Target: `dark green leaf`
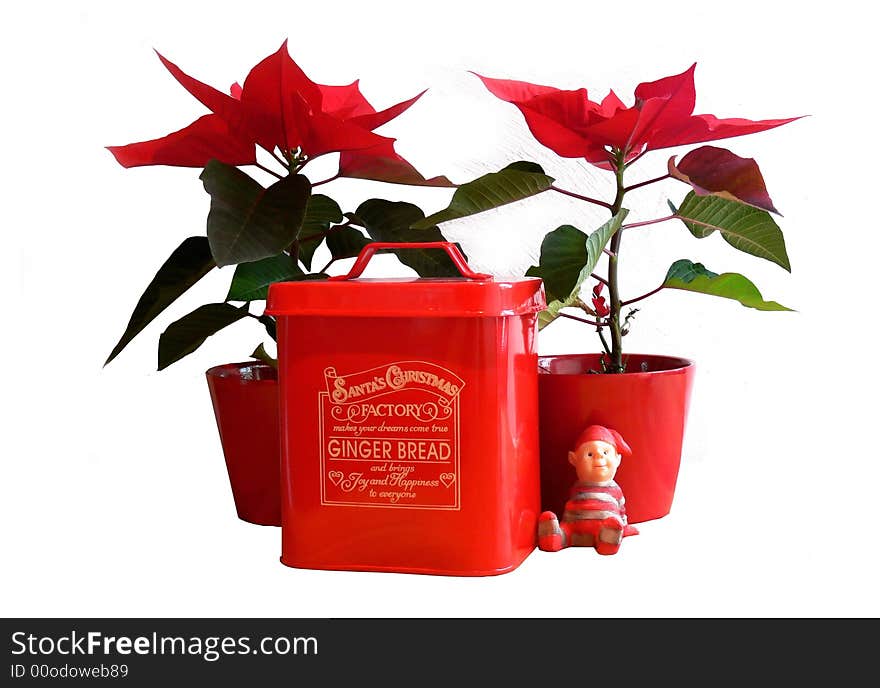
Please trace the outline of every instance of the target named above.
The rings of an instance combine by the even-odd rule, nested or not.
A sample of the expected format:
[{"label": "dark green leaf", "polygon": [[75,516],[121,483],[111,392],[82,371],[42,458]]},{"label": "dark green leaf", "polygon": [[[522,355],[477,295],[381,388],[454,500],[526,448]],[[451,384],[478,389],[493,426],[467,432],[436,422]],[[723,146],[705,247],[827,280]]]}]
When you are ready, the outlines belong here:
[{"label": "dark green leaf", "polygon": [[736,273],[725,273],[720,275],[710,271],[701,264],[685,259],[681,259],[672,264],[663,283],[663,287],[683,290],[712,295],[735,300],[745,306],[764,311],[790,311],[790,309],[775,302],[765,301],[756,286],[743,275]]},{"label": "dark green leaf", "polygon": [[106,360],[105,365],[114,359],[136,335],[140,332],[167,307],[211,270],[215,265],[206,237],[189,237],[182,242],[160,268],[140,298],[120,339]]},{"label": "dark green leaf", "polygon": [[213,255],[218,267],[254,261],[279,254],[293,242],[302,225],[311,189],[308,179],[301,175],[291,175],[276,182],[266,189],[236,167],[213,160],[208,163],[200,177],[206,190],[211,196],[211,206],[207,223],[207,233]]},{"label": "dark green leaf", "polygon": [[307,270],[311,270],[313,258],[315,253],[325,239],[324,235],[311,236],[314,237],[300,243],[298,257]]},{"label": "dark green leaf", "polygon": [[259,322],[263,324],[268,334],[272,339],[273,341],[277,341],[277,332],[276,323],[275,319],[271,316],[265,314],[258,317]]},{"label": "dark green leaf", "polygon": [[159,341],[158,369],[162,370],[197,349],[209,336],[247,316],[247,304],[239,308],[227,303],[216,303],[201,306],[187,315],[171,324],[162,334]]},{"label": "dark green leaf", "polygon": [[461,185],[455,192],[450,204],[447,208],[413,224],[413,229],[425,229],[443,222],[468,216],[511,203],[536,195],[549,189],[554,181],[552,177],[547,176],[540,167],[534,163],[522,161],[511,164],[498,172],[487,174],[471,182]]},{"label": "dark green leaf", "polygon": [[545,174],[544,170],[539,164],[529,161],[517,161],[506,166],[503,170],[512,170],[543,175]]},{"label": "dark green leaf", "polygon": [[314,253],[324,239],[324,234],[332,224],[337,224],[343,221],[343,215],[339,206],[332,198],[321,194],[314,194],[309,198],[304,219],[298,235],[299,243],[299,258],[305,266],[307,270],[311,270],[311,264]]},{"label": "dark green leaf", "polygon": [[342,227],[334,230],[327,235],[327,245],[334,259],[339,260],[356,257],[360,252],[362,248],[371,243],[370,239],[366,238],[359,230],[353,227]]},{"label": "dark green leaf", "polygon": [[548,305],[547,309],[539,315],[539,326],[542,328],[557,318],[561,310],[572,305],[577,301],[582,284],[593,273],[605,247],[611,238],[620,228],[629,210],[622,208],[616,215],[589,235],[570,225],[564,225],[548,233],[542,242],[539,266],[532,266],[525,274],[543,278]]},{"label": "dark green leaf", "polygon": [[276,368],[278,367],[278,361],[267,353],[263,344],[262,343],[252,352],[251,357],[268,364]]},{"label": "dark green leaf", "polygon": [[782,231],[767,211],[742,203],[725,199],[717,196],[698,196],[692,191],[686,196],[678,210],[670,201],[669,205],[695,237],[703,238],[718,230],[729,244],[741,251],[766,259],[790,271],[790,265],[786,250]]},{"label": "dark green leaf", "polygon": [[[408,243],[446,241],[439,229],[435,226],[417,230],[411,227],[424,217],[424,213],[415,205],[403,202],[394,202],[381,199],[370,199],[361,204],[357,209],[355,214],[348,216],[354,223],[364,227],[371,239],[378,242],[401,242]],[[393,251],[401,262],[415,270],[417,274],[423,277],[437,277],[460,276],[459,271],[445,252],[439,249],[404,249]]]},{"label": "dark green leaf", "polygon": [[547,301],[564,300],[570,295],[576,285],[582,269],[588,261],[587,250],[588,235],[571,225],[563,225],[548,233],[542,241],[539,266],[531,266],[526,275],[539,277],[543,279]]},{"label": "dark green leaf", "polygon": [[269,283],[293,280],[304,274],[294,259],[284,252],[276,256],[249,263],[244,263],[237,265],[226,301],[249,301],[266,299]]}]

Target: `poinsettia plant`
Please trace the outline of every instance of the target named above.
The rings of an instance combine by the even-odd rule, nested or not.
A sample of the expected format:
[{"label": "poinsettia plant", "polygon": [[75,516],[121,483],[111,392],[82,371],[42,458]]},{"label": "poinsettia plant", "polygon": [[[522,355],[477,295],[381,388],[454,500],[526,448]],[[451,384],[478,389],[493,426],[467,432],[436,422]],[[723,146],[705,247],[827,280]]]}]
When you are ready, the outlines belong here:
[{"label": "poinsettia plant", "polygon": [[[315,188],[341,177],[423,186],[452,186],[444,176],[427,179],[394,150],[394,140],[373,131],[409,109],[424,92],[378,112],[361,93],[358,81],[342,86],[318,84],[310,79],[289,55],[286,40],[280,49],[254,66],[241,84],[233,83],[227,94],[190,76],[160,54],[159,58],[170,74],[210,112],[181,129],[161,138],[108,148],[122,167],[161,165],[203,168],[199,177],[211,200],[205,235],[187,237],[163,264],[138,301],[126,329],[106,361],[111,362],[137,334],[188,289],[213,269],[236,265],[225,300],[203,305],[170,325],[159,338],[159,370],[197,349],[209,336],[246,317],[257,318],[274,340],[276,322],[269,315],[251,313],[250,302],[265,300],[270,282],[324,278],[332,263],[355,256],[370,241],[405,242],[444,240],[436,225],[418,231],[409,227],[425,217],[416,205],[369,198],[352,213],[345,213],[330,196],[314,192]],[[409,250],[398,253],[398,259],[423,276],[443,276],[459,274],[444,252]],[[338,173],[327,179],[312,181],[304,170],[311,161],[329,153],[339,153]],[[326,242],[331,260],[313,272],[312,261],[317,248]],[[241,168],[257,168],[276,181],[265,187]],[[262,343],[252,356],[269,360]]]},{"label": "poinsettia plant", "polygon": [[[709,144],[692,150],[676,162],[676,155],[669,158],[661,175],[627,186],[625,175],[651,151],[736,137],[777,127],[798,118],[753,121],[739,118],[721,119],[709,114],[695,114],[694,65],[682,73],[636,86],[633,105],[625,105],[612,90],[600,103],[590,100],[586,89],[566,90],[523,82],[478,76],[493,95],[518,107],[535,139],[563,158],[580,158],[615,176],[614,197],[606,199],[594,198],[557,186],[538,164],[522,160],[457,188],[448,207],[413,225],[422,229],[548,192],[560,193],[606,209],[612,218],[590,234],[568,224],[548,232],[542,241],[539,265],[531,267],[527,274],[543,277],[549,306],[540,316],[541,328],[561,316],[581,321],[596,329],[603,349],[602,372],[618,373],[627,371],[622,343],[637,309],[629,308],[663,289],[679,289],[733,299],[748,307],[768,311],[791,310],[775,302],[764,300],[752,281],[737,273],[716,273],[687,258],[674,261],[657,288],[642,295],[621,295],[621,239],[626,231],[679,219],[695,238],[705,238],[716,231],[733,247],[791,270],[782,232],[771,214],[778,214],[769,196],[757,162]],[[669,201],[670,215],[626,224],[628,193],[671,178],[691,187],[678,206]],[[596,271],[603,254],[608,258],[604,276]],[[586,298],[581,292],[590,279],[593,283]]]}]

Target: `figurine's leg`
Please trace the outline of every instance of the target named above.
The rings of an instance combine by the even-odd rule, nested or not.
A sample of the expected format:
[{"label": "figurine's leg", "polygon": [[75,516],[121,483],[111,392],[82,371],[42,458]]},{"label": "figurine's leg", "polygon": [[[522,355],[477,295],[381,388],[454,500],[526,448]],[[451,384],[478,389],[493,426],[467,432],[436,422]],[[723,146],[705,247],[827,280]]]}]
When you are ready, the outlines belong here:
[{"label": "figurine's leg", "polygon": [[602,523],[596,541],[595,548],[598,553],[604,555],[612,555],[618,552],[623,536],[623,529],[621,524],[611,520],[607,520]]},{"label": "figurine's leg", "polygon": [[570,540],[571,546],[578,546],[593,547],[595,543],[595,535],[591,531],[581,531],[577,532],[577,531],[570,533]]},{"label": "figurine's leg", "polygon": [[565,532],[560,526],[557,516],[553,512],[547,511],[540,514],[538,525],[538,545],[540,550],[553,552],[558,551],[567,546],[568,539]]}]

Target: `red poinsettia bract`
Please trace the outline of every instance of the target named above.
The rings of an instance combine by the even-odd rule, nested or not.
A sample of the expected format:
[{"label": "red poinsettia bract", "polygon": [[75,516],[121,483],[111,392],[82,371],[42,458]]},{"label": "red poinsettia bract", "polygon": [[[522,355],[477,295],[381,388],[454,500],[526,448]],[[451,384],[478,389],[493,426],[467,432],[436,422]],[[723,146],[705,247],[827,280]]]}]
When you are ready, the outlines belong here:
[{"label": "red poinsettia bract", "polygon": [[242,86],[235,82],[227,94],[197,80],[159,54],[162,63],[180,84],[211,111],[182,129],[158,139],[108,148],[123,167],[158,165],[201,167],[213,159],[232,165],[256,164],[256,145],[270,152],[278,150],[285,159],[306,161],[327,153],[341,152],[340,175],[405,183],[445,185],[449,182],[443,178],[425,179],[393,149],[394,140],[377,134],[372,131],[401,114],[417,101],[422,94],[377,112],[359,90],[358,81],[342,86],[322,85],[311,81],[289,55],[286,40],[281,48],[251,69]]},{"label": "red poinsettia bract", "polygon": [[612,90],[601,102],[590,101],[586,89],[564,90],[518,81],[487,78],[477,74],[489,91],[499,98],[517,106],[536,139],[562,157],[582,158],[604,169],[612,168],[618,155],[629,161],[646,151],[729,138],[774,128],[799,118],[776,119],[755,121],[737,118],[721,119],[709,114],[695,115],[694,64],[683,73],[636,86],[634,105],[627,107]]},{"label": "red poinsettia bract", "polygon": [[600,317],[607,317],[610,313],[610,308],[602,295],[604,284],[601,282],[597,282],[594,286],[592,292],[593,293],[592,302],[596,315]]}]

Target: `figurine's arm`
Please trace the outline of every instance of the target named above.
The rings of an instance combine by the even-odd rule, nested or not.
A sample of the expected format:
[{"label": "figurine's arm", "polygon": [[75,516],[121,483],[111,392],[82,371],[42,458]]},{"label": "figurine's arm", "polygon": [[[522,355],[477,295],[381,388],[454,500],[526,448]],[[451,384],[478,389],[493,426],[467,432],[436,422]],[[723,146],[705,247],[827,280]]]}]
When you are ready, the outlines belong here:
[{"label": "figurine's arm", "polygon": [[621,494],[619,501],[619,507],[621,518],[622,523],[625,527],[628,522],[625,507],[625,497]]}]

